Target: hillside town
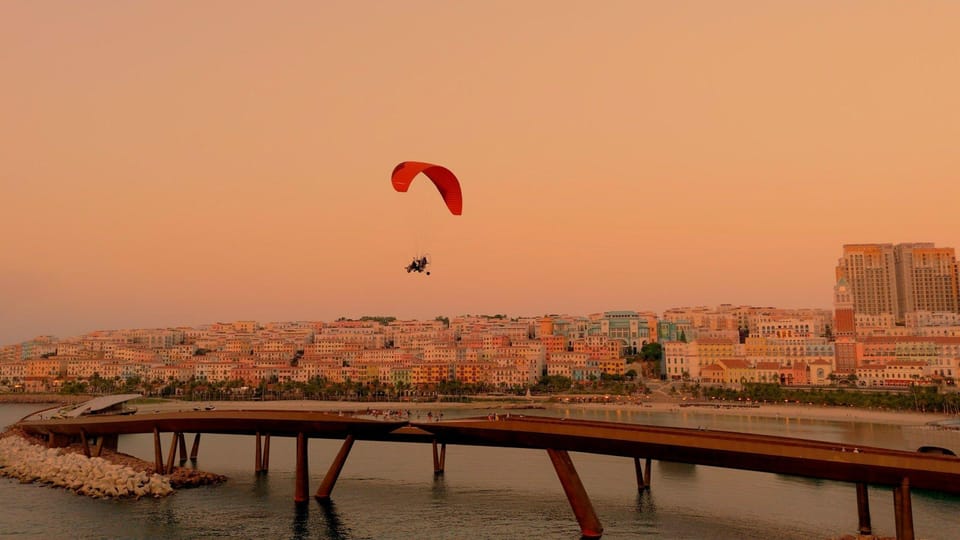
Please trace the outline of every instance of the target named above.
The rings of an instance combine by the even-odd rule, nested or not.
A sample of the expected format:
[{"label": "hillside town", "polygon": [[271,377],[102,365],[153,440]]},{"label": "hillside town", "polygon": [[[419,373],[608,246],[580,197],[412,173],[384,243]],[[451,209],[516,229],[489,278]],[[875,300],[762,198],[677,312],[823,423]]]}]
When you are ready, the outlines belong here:
[{"label": "hillside town", "polygon": [[837,266],[833,309],[792,309],[729,305],[671,308],[661,314],[640,310],[607,311],[588,315],[548,315],[533,317],[470,315],[430,320],[398,320],[374,315],[356,320],[272,322],[245,320],[190,327],[96,331],[68,339],[45,336],[0,348],[0,392],[58,392],[77,387],[89,391],[175,391],[179,383],[206,384],[235,395],[268,385],[322,383],[404,396],[456,386],[468,390],[521,392],[552,376],[573,388],[607,380],[629,381],[650,378],[734,386],[746,383],[772,383],[784,386],[842,386],[865,388],[900,388],[915,385],[953,386],[960,362],[960,321],[956,257],[953,248],[937,248],[932,243],[845,245]]}]

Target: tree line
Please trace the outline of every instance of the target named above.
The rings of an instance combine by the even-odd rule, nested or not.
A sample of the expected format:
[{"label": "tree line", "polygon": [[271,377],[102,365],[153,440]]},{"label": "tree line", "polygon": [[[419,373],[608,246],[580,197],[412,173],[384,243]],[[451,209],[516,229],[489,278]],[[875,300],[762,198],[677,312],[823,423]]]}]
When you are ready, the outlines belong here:
[{"label": "tree line", "polygon": [[901,411],[931,412],[953,414],[960,412],[960,394],[953,392],[940,392],[937,387],[915,385],[900,391],[880,390],[849,390],[842,387],[801,389],[768,383],[744,383],[740,389],[725,388],[713,386],[703,387],[699,385],[687,386],[686,390],[696,397],[708,399],[778,403],[782,402]]}]

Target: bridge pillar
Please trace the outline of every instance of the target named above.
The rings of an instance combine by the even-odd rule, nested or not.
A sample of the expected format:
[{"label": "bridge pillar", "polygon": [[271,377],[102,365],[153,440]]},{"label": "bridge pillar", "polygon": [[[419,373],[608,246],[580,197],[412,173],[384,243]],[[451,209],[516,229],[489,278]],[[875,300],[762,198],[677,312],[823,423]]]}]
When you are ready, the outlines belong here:
[{"label": "bridge pillar", "polygon": [[581,529],[582,537],[587,538],[601,538],[603,528],[597,516],[590,500],[576,471],[568,452],[564,450],[546,449],[553,464],[566,495]]},{"label": "bridge pillar", "polygon": [[858,517],[859,524],[858,529],[859,534],[866,536],[872,535],[872,531],[869,504],[868,491],[867,483],[857,483],[856,486],[857,499]]},{"label": "bridge pillar", "polygon": [[117,443],[118,435],[100,435],[96,437],[96,442],[92,449],[90,446],[90,439],[85,430],[81,429],[80,431],[81,443],[84,455],[87,457],[100,457],[104,446],[106,446],[115,451],[117,447]]},{"label": "bridge pillar", "polygon": [[894,498],[895,516],[896,540],[914,540],[914,531],[913,527],[911,498],[908,478],[904,477],[900,486],[895,487],[893,491]]},{"label": "bridge pillar", "polygon": [[155,459],[155,474],[164,474],[164,465],[162,455],[162,448],[158,428],[154,427],[153,431],[154,435]]},{"label": "bridge pillar", "polygon": [[295,479],[296,477],[294,502],[299,503],[306,502],[309,498],[308,492],[309,488],[308,449],[308,437],[301,431],[297,436],[296,464]]},{"label": "bridge pillar", "polygon": [[179,432],[174,432],[172,437],[171,444],[168,454],[166,465],[163,474],[169,474],[173,472],[174,466],[174,461],[176,457],[177,451],[177,445],[179,438]]},{"label": "bridge pillar", "polygon": [[329,500],[333,489],[350,451],[351,450],[355,439],[352,434],[348,434],[342,446],[330,467],[315,495],[316,499],[322,501]]},{"label": "bridge pillar", "polygon": [[90,458],[91,456],[91,451],[88,443],[88,439],[85,430],[81,429],[80,432],[81,442],[83,453],[85,457]]},{"label": "bridge pillar", "polygon": [[[97,441],[92,451],[92,457],[99,457],[101,456],[107,436],[103,435],[97,436]],[[112,436],[116,438],[116,435]]]},{"label": "bridge pillar", "polygon": [[182,466],[187,460],[187,452],[186,447],[185,436],[183,432],[179,432],[178,435],[179,457],[179,464]]},{"label": "bridge pillar", "polygon": [[260,473],[262,470],[262,450],[261,433],[258,431],[255,436],[255,473]]},{"label": "bridge pillar", "polygon": [[438,444],[435,439],[432,444],[433,449],[433,453],[434,475],[443,475],[445,468],[445,459],[446,443],[440,443],[440,451],[438,455]]},{"label": "bridge pillar", "polygon": [[197,432],[194,438],[190,455],[191,462],[196,462],[198,454],[200,441],[201,433]]},{"label": "bridge pillar", "polygon": [[635,456],[634,461],[638,488],[638,492],[642,492],[649,489],[651,485],[651,459],[646,457],[643,469],[640,464],[640,458],[636,457]]},{"label": "bridge pillar", "polygon": [[262,455],[261,462],[261,472],[266,473],[269,467],[269,461],[270,439],[270,433],[264,435],[264,442]]}]

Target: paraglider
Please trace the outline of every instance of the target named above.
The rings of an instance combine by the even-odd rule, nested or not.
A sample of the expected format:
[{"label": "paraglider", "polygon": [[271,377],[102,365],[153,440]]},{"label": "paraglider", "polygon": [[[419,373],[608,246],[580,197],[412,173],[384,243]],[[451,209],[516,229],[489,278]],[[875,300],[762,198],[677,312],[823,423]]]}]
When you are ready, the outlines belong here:
[{"label": "paraglider", "polygon": [[[462,215],[462,191],[457,177],[448,169],[442,166],[429,163],[412,161],[405,161],[398,164],[394,169],[391,175],[391,181],[394,188],[397,192],[406,192],[414,179],[421,173],[432,181],[452,215]],[[415,272],[430,275],[426,268],[430,262],[427,256],[417,255],[405,268],[408,273]]]},{"label": "paraglider", "polygon": [[450,212],[455,215],[462,215],[462,194],[459,181],[449,169],[441,166],[423,162],[405,161],[395,167],[391,176],[392,185],[397,192],[406,192],[414,178],[421,173],[428,177],[436,187]]}]

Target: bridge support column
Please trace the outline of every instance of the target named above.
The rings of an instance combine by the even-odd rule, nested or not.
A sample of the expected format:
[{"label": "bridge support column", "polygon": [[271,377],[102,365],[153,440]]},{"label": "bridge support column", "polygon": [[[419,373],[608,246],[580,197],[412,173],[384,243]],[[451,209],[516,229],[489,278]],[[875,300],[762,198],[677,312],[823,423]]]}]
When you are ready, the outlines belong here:
[{"label": "bridge support column", "polygon": [[646,457],[644,467],[641,469],[640,458],[635,457],[634,460],[638,488],[638,492],[642,492],[649,489],[651,485],[651,459]]},{"label": "bridge support column", "polygon": [[197,432],[194,438],[190,455],[191,462],[196,462],[198,454],[201,434]]},{"label": "bridge support column", "polygon": [[860,535],[868,536],[872,534],[872,530],[869,505],[868,490],[867,484],[863,483],[856,483],[858,517],[858,531]]},{"label": "bridge support column", "polygon": [[309,498],[308,492],[309,488],[308,449],[308,439],[304,432],[300,432],[297,436],[296,464],[295,477],[296,479],[294,501],[298,503],[306,502]]},{"label": "bridge support column", "polygon": [[269,461],[270,439],[270,434],[265,434],[264,438],[264,442],[261,461],[261,472],[266,473],[269,467]]},{"label": "bridge support column", "polygon": [[83,453],[85,457],[90,458],[91,456],[91,451],[88,442],[87,436],[85,430],[81,429],[80,432],[81,442]]},{"label": "bridge support column", "polygon": [[164,474],[164,465],[162,455],[162,449],[159,432],[156,426],[153,431],[154,435],[155,459],[155,474]]},{"label": "bridge support column", "polygon": [[582,537],[587,538],[601,538],[603,528],[598,518],[567,451],[562,450],[546,449],[553,464],[566,495],[581,529]]},{"label": "bridge support column", "polygon": [[179,438],[179,432],[174,432],[172,437],[171,444],[168,454],[166,465],[163,474],[169,474],[173,472],[174,466],[174,461],[176,457],[177,451],[177,445]]},{"label": "bridge support column", "polygon": [[185,436],[183,432],[179,432],[178,435],[179,457],[179,464],[182,466],[187,460],[187,452],[186,447]]},{"label": "bridge support column", "polygon": [[440,443],[440,451],[438,455],[438,444],[436,440],[434,440],[432,445],[433,449],[433,453],[434,475],[443,475],[445,467],[445,459],[446,443]]},{"label": "bridge support column", "polygon": [[260,473],[262,470],[262,445],[261,434],[258,430],[255,437],[255,473]]},{"label": "bridge support column", "polygon": [[330,467],[315,495],[316,499],[322,501],[329,500],[333,489],[350,451],[351,450],[355,439],[353,435],[349,434],[346,438],[338,453]]},{"label": "bridge support column", "polygon": [[894,488],[893,492],[894,498],[895,518],[896,540],[914,540],[914,531],[913,527],[911,497],[909,486],[909,479],[904,477],[900,486]]},{"label": "bridge support column", "polygon": [[[101,435],[97,437],[97,441],[92,451],[92,457],[100,457],[105,444],[105,439],[109,436]],[[114,445],[114,450],[116,447]]]}]

